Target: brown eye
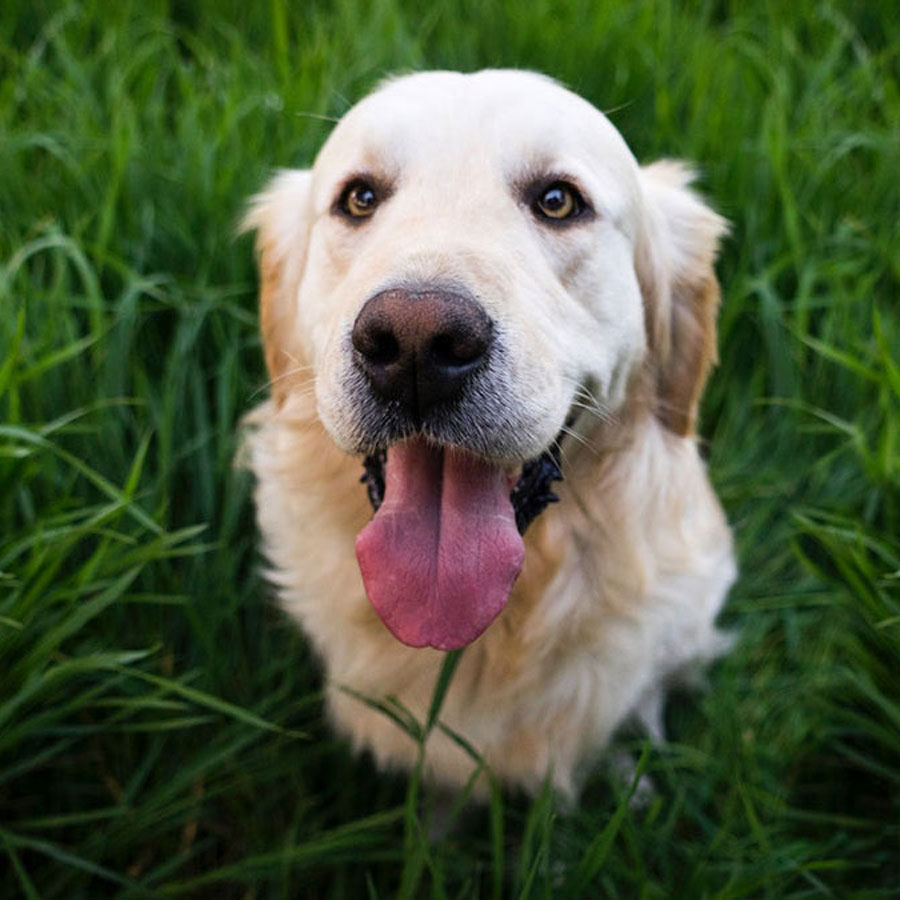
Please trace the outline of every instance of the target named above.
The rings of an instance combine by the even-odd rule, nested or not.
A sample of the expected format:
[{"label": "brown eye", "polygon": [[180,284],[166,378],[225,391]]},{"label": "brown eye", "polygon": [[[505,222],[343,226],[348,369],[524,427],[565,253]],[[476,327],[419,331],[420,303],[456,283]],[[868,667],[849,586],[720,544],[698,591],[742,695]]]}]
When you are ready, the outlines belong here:
[{"label": "brown eye", "polygon": [[585,207],[584,199],[575,187],[562,181],[552,183],[542,191],[534,202],[532,208],[536,215],[543,218],[557,221],[574,218],[580,214]]},{"label": "brown eye", "polygon": [[353,218],[367,218],[373,214],[378,204],[379,199],[374,188],[368,183],[360,179],[349,184],[342,193],[338,203],[340,211]]}]

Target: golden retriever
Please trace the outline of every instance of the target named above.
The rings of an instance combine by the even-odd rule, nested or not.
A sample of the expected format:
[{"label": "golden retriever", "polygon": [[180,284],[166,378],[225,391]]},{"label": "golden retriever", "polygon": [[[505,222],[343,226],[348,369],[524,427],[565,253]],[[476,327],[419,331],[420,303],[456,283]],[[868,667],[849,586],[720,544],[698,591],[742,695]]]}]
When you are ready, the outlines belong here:
[{"label": "golden retriever", "polygon": [[[386,717],[340,688],[376,697],[393,696],[423,719],[446,650],[467,646],[442,707],[442,720],[476,747],[499,780],[534,791],[547,779],[565,796],[577,791],[580,776],[625,718],[635,717],[659,737],[665,689],[686,670],[723,652],[728,642],[713,623],[736,573],[731,534],[698,452],[695,430],[698,402],[716,353],[715,322],[720,293],[712,265],[725,224],[689,187],[690,169],[672,160],[641,167],[606,116],[544,75],[491,69],[473,74],[429,72],[389,80],[340,119],[309,171],[283,171],[254,199],[244,226],[256,231],[261,270],[261,325],[272,398],[253,413],[249,446],[265,552],[285,610],[300,623],[325,666],[328,707],[335,726],[385,766],[410,767],[417,760],[415,741]],[[427,742],[426,774],[441,785],[462,786],[473,771],[472,758],[437,729]]]}]

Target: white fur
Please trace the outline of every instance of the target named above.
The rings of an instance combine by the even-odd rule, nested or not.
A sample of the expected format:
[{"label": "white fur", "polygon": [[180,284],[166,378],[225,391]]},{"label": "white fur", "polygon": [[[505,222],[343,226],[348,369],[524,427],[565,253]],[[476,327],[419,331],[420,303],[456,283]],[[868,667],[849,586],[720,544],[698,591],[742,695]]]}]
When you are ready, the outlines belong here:
[{"label": "white fur", "polygon": [[[626,716],[637,715],[657,733],[663,692],[674,677],[722,652],[727,644],[713,623],[735,574],[730,531],[707,479],[693,436],[696,402],[716,347],[710,328],[718,295],[711,266],[724,223],[687,188],[688,171],[672,162],[640,169],[618,132],[589,104],[540,75],[490,70],[472,75],[426,73],[392,81],[347,113],[325,144],[311,172],[282,173],[255,202],[246,223],[258,232],[263,272],[263,325],[274,399],[254,412],[250,441],[260,528],[283,606],[305,629],[325,666],[330,713],[337,727],[384,765],[413,765],[416,746],[394,723],[339,689],[344,686],[374,697],[394,696],[421,718],[427,708],[443,654],[402,646],[386,630],[365,597],[353,550],[354,538],[371,514],[360,479],[358,414],[346,392],[347,334],[365,299],[388,286],[416,280],[462,282],[498,324],[508,351],[502,401],[512,427],[495,455],[512,466],[544,450],[558,433],[571,409],[590,406],[563,447],[566,477],[559,504],[547,509],[526,535],[526,565],[501,616],[465,653],[443,707],[442,719],[475,745],[498,777],[536,791],[549,771],[557,789],[571,795],[583,770]],[[522,203],[517,184],[540,172],[575,179],[598,213],[592,220],[566,229],[549,229]],[[348,176],[369,173],[393,184],[393,193],[370,220],[355,228],[333,212],[334,197]],[[432,778],[457,787],[469,776],[473,763],[448,737],[436,731],[428,744],[427,767]]]}]

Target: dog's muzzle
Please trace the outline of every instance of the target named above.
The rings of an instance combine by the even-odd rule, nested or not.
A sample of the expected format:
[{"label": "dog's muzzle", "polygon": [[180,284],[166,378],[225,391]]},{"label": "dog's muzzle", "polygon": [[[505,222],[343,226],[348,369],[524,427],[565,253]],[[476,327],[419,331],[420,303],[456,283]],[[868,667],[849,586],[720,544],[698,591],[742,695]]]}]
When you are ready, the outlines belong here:
[{"label": "dog's muzzle", "polygon": [[[403,411],[417,427],[434,408],[452,403],[459,398],[472,378],[488,361],[493,342],[493,322],[477,301],[466,292],[436,288],[397,288],[382,291],[367,300],[355,321],[351,336],[355,364],[365,375],[374,394],[381,400]],[[550,450],[524,464],[521,474],[510,495],[520,534],[551,503],[559,500],[551,489],[553,481],[562,479],[558,439]],[[363,477],[374,512],[378,510],[384,498],[385,482],[385,450],[365,456]]]},{"label": "dog's muzzle", "polygon": [[485,413],[484,403],[472,402],[496,352],[494,323],[477,301],[466,292],[426,286],[384,290],[366,300],[350,333],[354,368],[365,378],[372,400],[392,417],[393,427],[373,445],[381,448],[365,456],[363,478],[375,514],[357,537],[356,553],[367,596],[389,630],[408,646],[456,649],[476,639],[502,610],[521,568],[525,551],[521,535],[546,506],[558,499],[551,485],[562,477],[559,438],[541,455],[525,463],[517,481],[511,485],[503,467],[477,453],[465,433],[452,436],[451,429],[465,423],[474,435],[484,435],[484,424],[470,417]]}]

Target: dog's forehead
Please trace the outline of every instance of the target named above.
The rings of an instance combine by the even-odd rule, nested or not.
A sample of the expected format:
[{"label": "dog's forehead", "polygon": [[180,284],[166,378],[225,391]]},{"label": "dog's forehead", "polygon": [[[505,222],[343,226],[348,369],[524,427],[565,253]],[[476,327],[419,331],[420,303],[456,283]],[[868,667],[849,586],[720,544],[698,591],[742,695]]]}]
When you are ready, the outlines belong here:
[{"label": "dog's forehead", "polygon": [[570,160],[580,160],[585,166],[601,167],[629,181],[637,165],[623,138],[607,118],[587,101],[543,75],[515,70],[487,70],[475,73],[429,72],[391,79],[345,114],[320,153],[316,168],[337,172],[341,169],[401,171],[426,159],[432,167],[442,159],[479,158],[487,154],[501,165],[545,167],[564,165]]}]

